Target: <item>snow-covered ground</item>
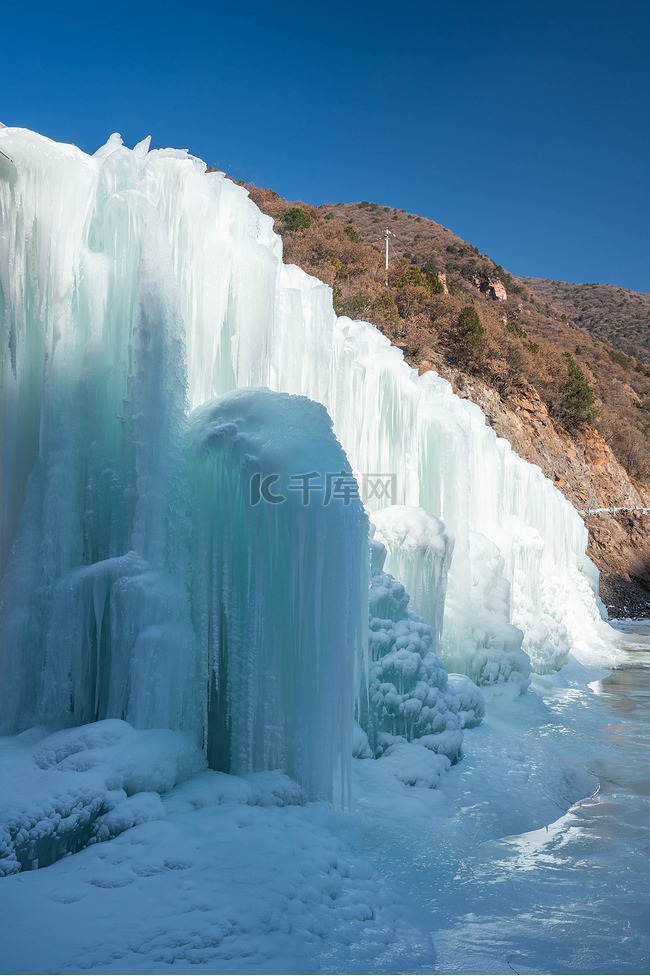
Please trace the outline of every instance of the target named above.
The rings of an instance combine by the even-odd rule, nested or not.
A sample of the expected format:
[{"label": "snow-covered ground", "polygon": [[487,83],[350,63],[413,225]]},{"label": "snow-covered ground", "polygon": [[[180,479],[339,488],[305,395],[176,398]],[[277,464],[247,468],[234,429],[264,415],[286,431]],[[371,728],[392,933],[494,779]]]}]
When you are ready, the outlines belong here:
[{"label": "snow-covered ground", "polygon": [[[1,968],[4,973],[84,972],[147,973],[203,971],[216,973],[407,972],[645,972],[650,958],[649,767],[647,755],[650,674],[641,651],[627,651],[624,664],[608,676],[572,661],[558,674],[536,679],[529,693],[514,700],[488,692],[484,724],[465,733],[463,760],[445,773],[437,789],[404,784],[387,758],[353,761],[353,809],[345,813],[325,803],[299,803],[300,791],[282,774],[266,773],[240,778],[205,770],[164,793],[133,792],[135,826],[42,869],[8,876],[0,881],[0,916],[3,920]],[[35,790],[25,779],[33,746],[4,739],[3,772],[10,759],[13,788]],[[78,771],[37,770],[43,776],[66,778],[88,774]],[[131,757],[132,789],[149,785],[137,779]],[[634,638],[636,648],[650,648],[647,638]],[[411,743],[412,763],[422,747]]]}]

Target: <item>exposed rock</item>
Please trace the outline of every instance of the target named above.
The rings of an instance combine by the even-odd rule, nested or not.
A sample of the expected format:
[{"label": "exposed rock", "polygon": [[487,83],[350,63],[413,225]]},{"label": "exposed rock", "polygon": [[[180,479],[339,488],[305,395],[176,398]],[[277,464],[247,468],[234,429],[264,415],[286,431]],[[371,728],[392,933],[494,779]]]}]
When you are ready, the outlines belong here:
[{"label": "exposed rock", "polygon": [[610,618],[629,619],[650,618],[650,603],[648,591],[606,570],[600,570],[600,595],[608,611]]},{"label": "exposed rock", "polygon": [[506,301],[508,297],[505,287],[499,279],[490,277],[482,279],[476,276],[473,279],[474,285],[480,290],[482,294],[491,299],[501,301]]}]

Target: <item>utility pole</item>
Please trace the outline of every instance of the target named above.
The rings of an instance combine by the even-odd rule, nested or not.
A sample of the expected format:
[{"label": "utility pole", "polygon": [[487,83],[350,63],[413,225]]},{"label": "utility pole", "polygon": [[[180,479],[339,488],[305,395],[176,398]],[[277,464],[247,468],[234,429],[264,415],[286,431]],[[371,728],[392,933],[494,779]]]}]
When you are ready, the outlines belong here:
[{"label": "utility pole", "polygon": [[386,228],[384,237],[385,241],[385,286],[388,287],[388,272],[389,250],[389,237],[394,236],[388,228]]}]

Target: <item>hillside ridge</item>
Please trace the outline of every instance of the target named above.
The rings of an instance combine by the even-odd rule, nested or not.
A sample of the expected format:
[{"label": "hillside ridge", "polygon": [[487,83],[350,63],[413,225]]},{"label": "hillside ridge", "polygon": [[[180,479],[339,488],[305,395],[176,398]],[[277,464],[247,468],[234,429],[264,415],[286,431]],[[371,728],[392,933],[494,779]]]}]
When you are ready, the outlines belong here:
[{"label": "hillside ridge", "polygon": [[614,284],[596,283],[578,284],[555,280],[526,277],[521,279],[535,295],[552,304],[577,324],[605,343],[611,345],[629,355],[647,359],[650,355],[650,294],[634,291]]},{"label": "hillside ridge", "polygon": [[[498,435],[506,438],[524,459],[537,464],[578,510],[616,505],[650,506],[650,349],[629,353],[613,329],[606,343],[574,319],[531,279],[519,279],[449,229],[427,218],[370,202],[311,205],[282,199],[276,192],[240,182],[263,212],[270,214],[283,241],[284,259],[332,286],[335,312],[373,323],[403,352],[406,361],[421,372],[431,369],[448,379],[456,393],[477,403]],[[613,617],[650,614],[650,536],[647,516],[636,513],[587,517],[590,554],[601,571],[601,596]],[[388,230],[388,263],[386,268],[386,234]]]}]

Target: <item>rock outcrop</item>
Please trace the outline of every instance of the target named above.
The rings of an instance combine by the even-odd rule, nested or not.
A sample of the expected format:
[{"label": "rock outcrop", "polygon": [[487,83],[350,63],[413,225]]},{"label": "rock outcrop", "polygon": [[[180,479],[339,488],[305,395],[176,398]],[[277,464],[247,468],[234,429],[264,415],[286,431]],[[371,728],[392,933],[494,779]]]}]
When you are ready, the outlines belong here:
[{"label": "rock outcrop", "polygon": [[490,277],[486,278],[473,277],[473,284],[479,289],[483,295],[490,299],[500,301],[506,301],[508,297],[506,289],[502,282],[499,279]]}]

